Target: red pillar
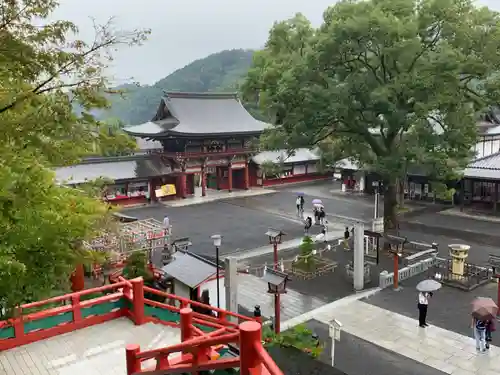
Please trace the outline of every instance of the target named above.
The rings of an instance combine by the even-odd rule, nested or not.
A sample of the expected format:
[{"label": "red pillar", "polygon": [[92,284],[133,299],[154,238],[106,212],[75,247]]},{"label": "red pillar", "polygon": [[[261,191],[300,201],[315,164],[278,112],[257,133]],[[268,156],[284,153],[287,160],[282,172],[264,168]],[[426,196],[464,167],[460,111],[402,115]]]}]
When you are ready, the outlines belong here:
[{"label": "red pillar", "polygon": [[247,190],[249,189],[250,185],[249,170],[249,166],[248,162],[245,163],[244,176],[244,189]]},{"label": "red pillar", "polygon": [[216,189],[219,190],[220,190],[221,174],[221,168],[219,167],[215,167],[216,173]]},{"label": "red pillar", "polygon": [[[274,297],[275,311],[275,320],[274,325],[275,333],[278,334],[280,333],[280,301],[280,294],[276,293]],[[274,264],[274,269],[278,271],[278,246],[277,239],[273,242]]]},{"label": "red pillar", "polygon": [[180,176],[180,194],[181,198],[185,199],[186,197],[187,181],[187,177],[185,172],[182,172]]},{"label": "red pillar", "polygon": [[82,264],[78,264],[70,279],[71,281],[71,290],[74,292],[78,292],[84,289],[85,288],[84,269],[84,265]]},{"label": "red pillar", "polygon": [[193,330],[192,329],[192,318],[193,312],[191,308],[182,308],[180,311],[180,318],[181,338],[181,342],[187,341],[187,340],[191,339],[193,335],[192,334]]},{"label": "red pillar", "polygon": [[257,345],[261,345],[261,326],[258,322],[252,321],[247,321],[239,324],[240,338],[239,336],[240,359],[240,375],[259,375],[261,372],[262,364],[256,349]]},{"label": "red pillar", "polygon": [[232,192],[233,188],[233,179],[232,166],[230,163],[228,166],[228,191],[231,192]]},{"label": "red pillar", "polygon": [[394,256],[394,272],[393,285],[394,289],[398,289],[399,285],[399,257],[397,253],[395,253]]},{"label": "red pillar", "polygon": [[203,197],[206,196],[206,174],[205,169],[206,168],[202,167],[201,172],[201,183],[202,195]]},{"label": "red pillar", "polygon": [[144,305],[145,307],[144,296],[144,283],[142,277],[130,280],[132,284],[133,301],[133,305],[132,307],[133,311],[134,323],[137,325],[141,325],[145,323],[145,312]]},{"label": "red pillar", "polygon": [[141,363],[139,359],[137,359],[137,355],[140,351],[140,349],[139,345],[134,344],[130,344],[126,346],[126,363],[127,375],[131,375],[137,373],[141,371]]}]

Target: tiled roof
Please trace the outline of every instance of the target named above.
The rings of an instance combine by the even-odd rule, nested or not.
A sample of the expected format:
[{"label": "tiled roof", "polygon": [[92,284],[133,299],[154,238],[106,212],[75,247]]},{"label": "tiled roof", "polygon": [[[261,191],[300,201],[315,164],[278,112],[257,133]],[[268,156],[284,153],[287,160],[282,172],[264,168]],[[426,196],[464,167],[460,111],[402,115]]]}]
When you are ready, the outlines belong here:
[{"label": "tiled roof", "polygon": [[248,113],[235,94],[213,93],[182,93],[168,92],[162,99],[157,114],[152,121],[139,125],[128,127],[124,129],[129,134],[141,137],[163,137],[169,135],[203,135],[226,134],[259,134],[269,125],[254,118]]},{"label": "tiled roof", "polygon": [[123,160],[105,161],[105,159],[101,159],[102,161],[89,162],[55,169],[56,181],[63,184],[80,184],[100,178],[106,178],[114,181],[139,179],[165,175],[172,172],[171,167],[163,163],[159,156],[152,156],[145,158],[137,158],[134,160]]},{"label": "tiled roof", "polygon": [[500,152],[475,160],[465,169],[464,174],[465,177],[473,178],[488,179],[500,179]]},{"label": "tiled roof", "polygon": [[288,156],[287,151],[283,150],[277,151],[265,151],[255,155],[252,159],[256,164],[260,165],[267,162],[277,163],[284,162],[285,164],[290,163],[295,163],[307,161],[316,161],[320,160],[319,153],[315,150],[311,150],[306,148],[296,149],[293,155]]},{"label": "tiled roof", "polygon": [[191,288],[195,288],[208,279],[216,274],[216,266],[190,255],[189,253],[175,253],[175,260],[163,267],[162,270],[164,272],[169,276],[177,280]]}]

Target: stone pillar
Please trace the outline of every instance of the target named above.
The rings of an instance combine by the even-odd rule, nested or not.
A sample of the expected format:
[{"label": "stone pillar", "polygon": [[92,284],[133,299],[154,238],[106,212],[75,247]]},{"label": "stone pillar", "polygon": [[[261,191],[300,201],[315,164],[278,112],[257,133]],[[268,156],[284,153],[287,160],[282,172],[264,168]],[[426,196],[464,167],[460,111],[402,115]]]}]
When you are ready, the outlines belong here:
[{"label": "stone pillar", "polygon": [[355,290],[358,291],[362,290],[364,287],[364,224],[360,223],[356,223],[354,227],[354,263],[353,261],[354,270],[353,285]]},{"label": "stone pillar", "polygon": [[231,192],[232,192],[233,188],[233,178],[232,163],[228,163],[228,191]]},{"label": "stone pillar", "polygon": [[[233,257],[227,257],[224,261],[224,279],[226,310],[234,313],[238,313],[238,302],[237,297],[238,293],[237,272],[237,259]],[[237,324],[238,322],[235,317],[229,316],[228,319],[232,322]]]}]

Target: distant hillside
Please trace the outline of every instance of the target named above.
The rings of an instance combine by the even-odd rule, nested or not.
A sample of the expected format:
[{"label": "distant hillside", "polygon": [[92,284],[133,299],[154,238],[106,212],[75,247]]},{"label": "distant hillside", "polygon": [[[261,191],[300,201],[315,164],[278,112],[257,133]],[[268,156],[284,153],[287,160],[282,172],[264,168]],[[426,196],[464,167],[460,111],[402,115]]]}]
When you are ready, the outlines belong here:
[{"label": "distant hillside", "polygon": [[205,92],[216,91],[236,91],[239,84],[252,64],[253,50],[226,50],[195,61],[162,79],[150,86],[123,85],[117,88],[126,91],[125,97],[112,96],[112,109],[97,116],[104,119],[110,117],[117,118],[127,125],[139,124],[151,120],[156,111],[163,91]]}]

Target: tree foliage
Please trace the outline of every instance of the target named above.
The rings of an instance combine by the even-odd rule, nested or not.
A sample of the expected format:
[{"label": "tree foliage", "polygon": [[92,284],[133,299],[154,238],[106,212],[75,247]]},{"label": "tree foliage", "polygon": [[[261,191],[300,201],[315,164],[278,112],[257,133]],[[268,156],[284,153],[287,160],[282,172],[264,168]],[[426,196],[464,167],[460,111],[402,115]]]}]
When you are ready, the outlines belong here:
[{"label": "tree foliage", "polygon": [[107,119],[109,120],[103,121],[99,124],[99,143],[100,147],[98,151],[100,156],[123,156],[132,154],[137,148],[137,144],[135,139],[123,131],[124,124],[119,119]]},{"label": "tree foliage", "polygon": [[416,165],[433,179],[444,179],[457,174],[471,158],[471,148],[476,141],[476,117],[490,105],[498,103],[498,71],[500,64],[499,48],[500,40],[499,15],[486,8],[478,8],[471,0],[371,0],[367,1],[345,0],[325,10],[323,24],[315,30],[302,15],[274,25],[264,50],[258,53],[242,89],[248,99],[258,99],[261,106],[271,110],[276,124],[276,131],[283,135],[283,146],[290,148],[314,145],[330,137],[336,142],[340,153],[357,161],[365,167],[381,175],[385,188],[385,222],[387,230],[395,226],[396,189],[397,181]]},{"label": "tree foliage", "polygon": [[[0,300],[3,314],[9,314],[17,304],[50,296],[50,291],[66,284],[75,264],[81,262],[84,251],[81,247],[82,241],[93,238],[105,224],[109,211],[107,206],[94,196],[93,189],[71,189],[55,184],[51,166],[72,163],[100,146],[100,137],[94,132],[98,124],[90,114],[91,109],[105,107],[107,103],[104,95],[109,81],[103,73],[112,57],[110,53],[120,46],[138,44],[145,39],[147,32],[135,30],[129,32],[114,29],[113,24],[95,25],[96,33],[95,39],[89,43],[78,39],[76,25],[66,21],[53,21],[49,19],[59,3],[54,0],[14,0],[1,2],[0,11],[0,121],[2,128],[0,139]],[[73,103],[78,103],[84,111],[77,115],[73,110]]]}]

